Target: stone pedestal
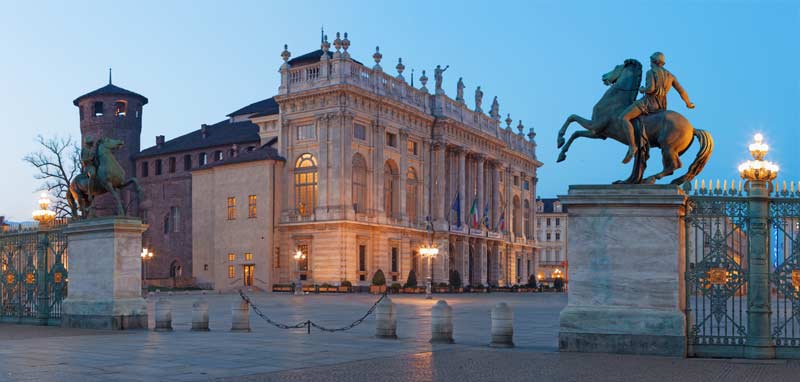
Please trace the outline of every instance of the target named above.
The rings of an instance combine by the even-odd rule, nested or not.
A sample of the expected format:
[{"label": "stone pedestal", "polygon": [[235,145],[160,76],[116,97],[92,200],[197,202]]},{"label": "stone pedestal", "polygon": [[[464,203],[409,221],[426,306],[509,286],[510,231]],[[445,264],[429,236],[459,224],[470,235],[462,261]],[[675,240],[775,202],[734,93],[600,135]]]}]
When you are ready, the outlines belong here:
[{"label": "stone pedestal", "polygon": [[568,305],[560,314],[559,347],[561,351],[596,352],[685,356],[686,348],[686,334],[684,284],[685,239],[684,220],[686,196],[676,185],[617,185],[587,186],[570,186],[568,195],[560,198],[568,210],[569,286]]},{"label": "stone pedestal", "polygon": [[141,267],[142,235],[147,226],[138,219],[125,217],[108,217],[80,221],[69,225],[65,230],[68,240],[69,266],[70,271],[68,297],[63,301],[62,326],[68,327],[100,329],[147,329],[147,313],[145,300],[141,296]]}]

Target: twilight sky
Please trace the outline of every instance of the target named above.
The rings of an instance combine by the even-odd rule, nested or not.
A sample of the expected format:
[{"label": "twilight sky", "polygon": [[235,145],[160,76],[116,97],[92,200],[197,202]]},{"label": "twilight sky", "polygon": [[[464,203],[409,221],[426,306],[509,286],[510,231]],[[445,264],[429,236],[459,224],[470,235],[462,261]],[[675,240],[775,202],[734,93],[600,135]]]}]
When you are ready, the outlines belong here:
[{"label": "twilight sky", "polygon": [[[539,171],[538,194],[546,198],[565,193],[569,184],[608,183],[628,176],[629,167],[620,163],[626,147],[611,141],[576,140],[566,162],[557,164],[556,133],[571,112],[590,118],[592,107],[605,90],[599,76],[629,57],[645,63],[655,49],[665,52],[668,69],[676,75],[698,108],[687,110],[676,93],[669,96],[670,108],[684,114],[695,127],[711,131],[717,145],[701,178],[737,179],[736,166],[748,157],[746,147],[754,133],[762,131],[772,148],[768,158],[782,165],[780,179],[800,181],[800,100],[800,77],[794,72],[800,60],[800,2],[796,1],[414,1],[392,2],[360,1],[229,1],[45,2],[0,0],[0,124],[3,186],[0,190],[0,214],[14,220],[30,220],[39,182],[32,178],[35,170],[20,160],[25,154],[38,149],[34,141],[37,134],[79,137],[78,113],[71,100],[106,84],[108,66],[114,68],[114,83],[150,98],[144,110],[142,148],[154,145],[154,135],[163,134],[169,139],[222,119],[241,106],[275,95],[279,82],[280,53],[285,42],[294,56],[319,48],[320,26],[332,37],[336,31],[349,32],[352,57],[370,65],[376,44],[382,49],[384,69],[392,74],[398,57],[404,58],[407,79],[413,67],[416,78],[424,68],[431,74],[436,64],[450,65],[444,80],[445,91],[454,98],[457,77],[464,77],[468,105],[473,106],[474,86],[481,85],[488,103],[497,94],[503,116],[507,113],[537,131],[538,158],[546,164]],[[647,174],[661,170],[660,152],[653,150]],[[682,160],[688,166],[696,152],[696,143]]]}]

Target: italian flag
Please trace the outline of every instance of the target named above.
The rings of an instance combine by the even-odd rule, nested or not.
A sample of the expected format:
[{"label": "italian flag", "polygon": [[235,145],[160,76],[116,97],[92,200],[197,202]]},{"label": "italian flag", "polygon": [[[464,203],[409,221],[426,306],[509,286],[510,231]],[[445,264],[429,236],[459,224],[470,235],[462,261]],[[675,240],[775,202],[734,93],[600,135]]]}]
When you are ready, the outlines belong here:
[{"label": "italian flag", "polygon": [[477,216],[478,201],[476,197],[471,205],[470,212],[470,216],[471,224],[472,228],[477,229],[479,224]]}]

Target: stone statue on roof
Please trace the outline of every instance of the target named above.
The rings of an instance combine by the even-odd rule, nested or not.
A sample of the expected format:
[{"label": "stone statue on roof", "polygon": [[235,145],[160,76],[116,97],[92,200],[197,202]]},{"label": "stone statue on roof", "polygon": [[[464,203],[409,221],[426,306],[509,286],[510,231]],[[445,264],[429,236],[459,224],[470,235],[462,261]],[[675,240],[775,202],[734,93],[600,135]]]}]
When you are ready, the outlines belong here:
[{"label": "stone statue on roof", "polygon": [[457,90],[456,101],[460,102],[461,103],[465,103],[464,96],[464,90],[465,86],[463,82],[463,79],[460,77],[457,84]]},{"label": "stone statue on roof", "polygon": [[494,120],[499,120],[500,116],[499,109],[499,104],[497,96],[495,96],[492,103],[489,114],[491,118],[496,119]]},{"label": "stone statue on roof", "polygon": [[482,103],[483,93],[480,86],[479,85],[476,89],[475,94],[475,111],[478,112],[483,112],[481,107]]},{"label": "stone statue on roof", "polygon": [[442,69],[440,65],[437,65],[434,71],[435,87],[435,94],[444,94],[444,90],[442,89],[443,75],[444,71],[446,71],[449,67],[449,65]]}]

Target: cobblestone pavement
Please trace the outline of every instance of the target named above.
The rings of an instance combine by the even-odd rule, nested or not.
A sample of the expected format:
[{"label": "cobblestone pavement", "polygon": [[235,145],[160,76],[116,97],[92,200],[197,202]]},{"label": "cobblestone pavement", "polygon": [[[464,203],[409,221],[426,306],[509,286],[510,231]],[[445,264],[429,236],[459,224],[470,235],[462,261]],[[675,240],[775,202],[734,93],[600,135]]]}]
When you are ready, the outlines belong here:
[{"label": "cobblestone pavement", "polygon": [[[112,332],[9,325],[0,325],[0,381],[201,381],[221,378],[229,380],[303,381],[340,380],[360,381],[427,380],[561,380],[663,380],[677,375],[686,380],[706,375],[705,382],[733,374],[755,380],[760,376],[777,378],[791,368],[795,377],[800,371],[797,363],[778,361],[771,363],[739,363],[735,361],[708,361],[622,356],[556,353],[559,312],[567,302],[564,294],[494,294],[436,295],[454,307],[455,345],[432,345],[427,342],[430,336],[430,309],[436,300],[426,300],[420,295],[395,295],[399,340],[374,339],[374,319],[370,318],[353,330],[340,333],[276,329],[251,313],[252,333],[230,333],[230,306],[240,301],[238,295],[228,294],[163,296],[172,302],[174,332],[130,331]],[[254,293],[251,299],[272,319],[291,324],[310,319],[325,326],[343,326],[359,318],[378,297],[364,294],[292,296],[283,294]],[[504,300],[514,308],[516,349],[508,350],[488,349],[491,306]],[[191,304],[201,296],[209,302],[211,332],[190,332]]]}]

